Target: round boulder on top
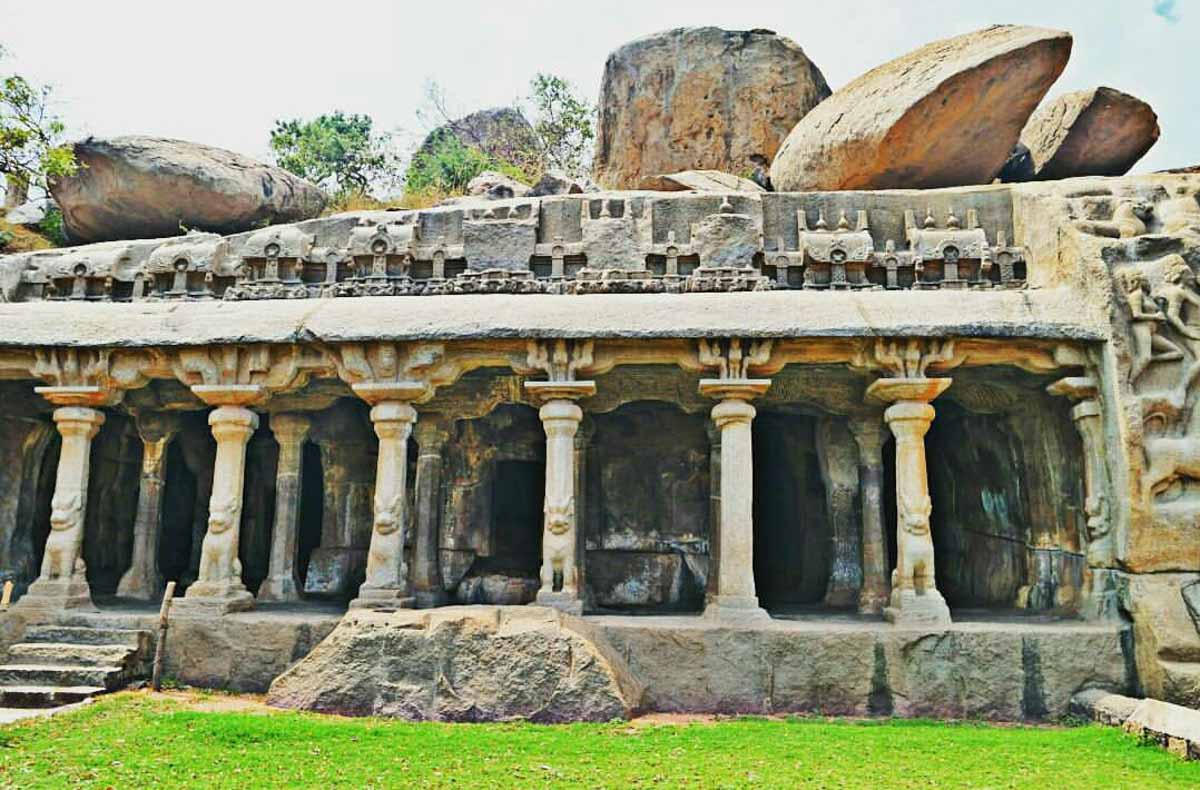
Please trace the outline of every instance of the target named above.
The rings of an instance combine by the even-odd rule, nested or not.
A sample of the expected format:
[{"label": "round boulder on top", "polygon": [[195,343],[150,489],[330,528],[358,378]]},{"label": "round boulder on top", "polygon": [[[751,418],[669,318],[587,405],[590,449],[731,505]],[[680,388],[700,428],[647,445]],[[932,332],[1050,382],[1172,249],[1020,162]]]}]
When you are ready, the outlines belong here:
[{"label": "round boulder on top", "polygon": [[325,196],[316,186],[286,171],[220,148],[185,141],[145,136],[124,136],[111,138],[91,137],[74,145],[75,155],[81,166],[76,175],[52,181],[51,192],[61,208],[67,235],[75,243],[176,236],[192,229],[228,234],[249,230],[263,224],[300,221],[319,215],[325,205]]},{"label": "round boulder on top", "polygon": [[518,162],[526,153],[536,148],[536,140],[533,128],[520,110],[512,107],[500,107],[476,111],[456,120],[447,122],[428,133],[418,150],[418,155],[431,153],[437,143],[452,134],[465,146],[476,149],[507,162]]},{"label": "round boulder on top", "polygon": [[643,178],[690,170],[716,170],[740,175],[769,164],[791,127],[831,92],[823,75],[796,43],[769,30],[731,31],[713,27],[674,29],[635,40],[608,55],[600,91],[597,151],[593,167],[596,181],[607,189],[637,189]]},{"label": "round boulder on top", "polygon": [[1021,26],[996,26],[929,44],[861,75],[821,103],[792,129],[771,165],[771,181],[777,191],[911,188],[929,188],[990,183],[1011,153],[1028,118],[1062,71],[1070,55],[1072,39],[1068,32]]},{"label": "round boulder on top", "polygon": [[[1160,133],[1157,116],[1149,104],[1133,96],[1107,86],[1064,94],[1040,107],[1025,125],[1016,154],[1000,175],[1003,181],[1051,180],[1080,176],[1123,176],[1156,142]],[[1019,157],[1022,150],[1028,152],[1027,157]]]}]

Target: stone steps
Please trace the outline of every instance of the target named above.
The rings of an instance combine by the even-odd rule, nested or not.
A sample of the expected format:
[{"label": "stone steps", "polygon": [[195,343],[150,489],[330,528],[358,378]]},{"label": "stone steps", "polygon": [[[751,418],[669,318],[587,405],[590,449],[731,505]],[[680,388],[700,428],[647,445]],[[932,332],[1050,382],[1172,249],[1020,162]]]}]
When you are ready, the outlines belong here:
[{"label": "stone steps", "polygon": [[4,663],[0,664],[0,706],[16,708],[47,708],[80,702],[98,694],[114,690],[147,673],[151,642],[150,631],[102,626],[42,624],[27,626],[24,641],[10,647]]},{"label": "stone steps", "polygon": [[0,707],[9,708],[24,708],[31,709],[57,707],[80,702],[98,694],[104,693],[107,689],[100,686],[51,686],[32,685],[28,686],[12,686],[0,687]]},{"label": "stone steps", "polygon": [[59,687],[82,686],[100,687],[112,691],[127,680],[125,668],[119,666],[67,666],[55,664],[35,664],[7,663],[0,666],[0,687],[23,686],[52,686]]}]

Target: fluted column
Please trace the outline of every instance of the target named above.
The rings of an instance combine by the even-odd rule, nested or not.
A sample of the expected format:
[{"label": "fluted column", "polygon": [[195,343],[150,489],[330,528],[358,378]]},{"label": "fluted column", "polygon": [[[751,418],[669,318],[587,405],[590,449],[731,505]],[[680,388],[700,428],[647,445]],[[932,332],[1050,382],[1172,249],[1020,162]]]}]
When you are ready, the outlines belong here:
[{"label": "fluted column", "polygon": [[535,603],[579,614],[583,609],[582,591],[580,581],[580,537],[578,527],[577,474],[575,460],[575,437],[584,413],[574,401],[595,393],[595,383],[590,381],[526,382],[526,389],[543,404],[539,413],[546,436],[546,461],[542,547],[543,557],[540,575],[541,583]]},{"label": "fluted column", "polygon": [[767,619],[768,615],[759,605],[756,593],[753,564],[753,472],[752,421],[757,411],[748,401],[767,391],[770,381],[761,379],[705,379],[700,384],[700,393],[720,400],[711,413],[711,419],[720,432],[720,516],[716,594],[711,596],[705,611],[705,617],[727,620]]},{"label": "fluted column", "polygon": [[884,610],[888,622],[906,625],[931,626],[950,624],[949,609],[936,586],[934,550],[930,526],[932,503],[929,495],[924,438],[935,415],[935,410],[929,403],[951,384],[948,378],[894,378],[877,380],[868,389],[868,396],[891,404],[884,413],[884,418],[896,439],[897,543],[897,564],[893,572],[890,605]]},{"label": "fluted column", "polygon": [[176,423],[163,414],[137,414],[136,427],[143,444],[143,452],[131,563],[118,584],[117,596],[140,600],[155,600],[160,596],[164,583],[158,569],[158,549],[162,523],[162,509],[165,481],[167,448],[178,429]]},{"label": "fluted column", "polygon": [[887,429],[880,413],[852,417],[849,426],[858,448],[862,536],[862,561],[863,583],[859,598],[859,613],[881,615],[888,601],[889,591],[887,549],[883,510],[883,464],[882,451]]},{"label": "fluted column", "polygon": [[197,580],[188,587],[186,594],[175,606],[182,612],[224,613],[252,609],[254,600],[243,584],[238,554],[243,500],[247,444],[259,425],[259,417],[245,405],[257,401],[263,396],[260,388],[250,385],[237,387],[195,386],[192,390],[208,403],[216,406],[207,418],[217,446],[207,528],[202,544]]},{"label": "fluted column", "polygon": [[53,418],[62,440],[50,517],[50,533],[46,541],[40,575],[19,602],[22,609],[35,609],[51,611],[62,609],[94,609],[86,576],[86,567],[81,554],[87,508],[91,444],[105,420],[104,414],[96,408],[72,405],[56,408]]},{"label": "fluted column", "polygon": [[396,400],[381,400],[371,408],[370,417],[379,441],[374,502],[374,519],[368,554],[365,580],[351,606],[358,608],[406,608],[414,605],[404,552],[405,534],[408,519],[407,478],[407,449],[413,426],[417,419],[417,412],[409,403]]},{"label": "fluted column", "polygon": [[442,503],[441,491],[443,464],[443,450],[449,437],[449,427],[445,418],[430,416],[417,423],[413,428],[419,451],[416,472],[415,489],[416,527],[413,576],[413,589],[418,608],[434,607],[446,602],[446,593],[442,586],[439,555],[439,532]]},{"label": "fluted column", "polygon": [[306,416],[294,413],[281,413],[270,416],[270,427],[279,448],[276,478],[276,500],[268,578],[264,580],[257,594],[258,600],[282,602],[300,600],[296,566],[301,513],[304,446],[312,424]]}]

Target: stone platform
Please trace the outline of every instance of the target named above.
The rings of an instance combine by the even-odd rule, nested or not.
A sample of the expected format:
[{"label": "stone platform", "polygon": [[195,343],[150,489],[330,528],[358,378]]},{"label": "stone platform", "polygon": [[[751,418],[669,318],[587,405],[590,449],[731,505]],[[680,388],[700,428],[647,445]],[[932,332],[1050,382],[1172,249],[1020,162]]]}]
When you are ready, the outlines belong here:
[{"label": "stone platform", "polygon": [[[1088,688],[1131,694],[1135,687],[1128,629],[1125,625],[992,612],[954,611],[955,622],[946,629],[906,629],[856,615],[807,611],[774,613],[769,621],[733,626],[715,623],[698,615],[587,615],[579,625],[613,657],[624,661],[630,677],[643,687],[641,712],[748,713],[812,712],[833,715],[965,718],[1010,721],[1052,720],[1067,714],[1071,696]],[[262,604],[257,610],[212,618],[172,617],[166,652],[166,675],[189,685],[262,693],[280,673],[312,651],[340,622],[345,611],[335,605],[309,604]],[[69,615],[62,624],[153,629],[157,615],[150,607],[100,603],[100,613]],[[450,610],[430,610],[445,618]]]}]

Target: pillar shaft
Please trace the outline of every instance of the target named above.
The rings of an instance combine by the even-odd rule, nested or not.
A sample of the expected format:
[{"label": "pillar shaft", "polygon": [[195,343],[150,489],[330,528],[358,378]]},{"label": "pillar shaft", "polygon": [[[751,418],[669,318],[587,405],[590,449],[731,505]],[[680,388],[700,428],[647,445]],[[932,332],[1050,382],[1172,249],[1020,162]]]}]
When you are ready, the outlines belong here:
[{"label": "pillar shaft", "polygon": [[825,596],[825,605],[836,608],[849,607],[857,604],[863,587],[863,571],[861,561],[861,531],[856,500],[859,487],[858,456],[854,442],[845,424],[841,419],[826,417],[819,422],[817,433],[817,449],[826,496],[827,509],[831,530],[831,545],[829,573]]},{"label": "pillar shaft", "polygon": [[582,611],[578,573],[578,539],[575,488],[577,482],[574,439],[583,415],[582,409],[569,399],[551,399],[542,406],[539,413],[546,435],[546,461],[541,583],[537,598],[538,603]]},{"label": "pillar shaft", "polygon": [[446,596],[441,577],[439,551],[442,502],[441,490],[443,466],[443,449],[450,434],[444,421],[427,418],[418,423],[414,429],[419,450],[415,481],[416,495],[416,527],[413,574],[413,588],[417,606],[423,608],[435,606],[445,602]]},{"label": "pillar shaft", "polygon": [[243,500],[247,443],[259,425],[259,418],[254,412],[242,406],[221,405],[211,411],[208,421],[217,446],[207,529],[203,540],[197,580],[188,587],[185,600],[195,605],[209,605],[222,611],[232,611],[252,608],[253,599],[242,583],[240,561],[238,557],[239,538]]},{"label": "pillar shaft", "polygon": [[353,605],[359,607],[405,607],[413,605],[404,550],[407,519],[407,446],[417,414],[410,404],[400,401],[381,401],[371,409],[371,418],[379,443],[375,490],[373,527],[368,554],[365,580]]},{"label": "pillar shaft", "polygon": [[308,418],[298,414],[276,414],[271,417],[270,426],[279,448],[276,478],[276,499],[268,578],[263,583],[258,592],[258,599],[270,601],[294,601],[300,599],[297,576],[297,554],[301,514],[304,444],[311,426]]},{"label": "pillar shaft", "polygon": [[158,551],[162,520],[162,511],[165,483],[167,448],[174,435],[174,430],[158,423],[156,418],[138,417],[138,431],[143,443],[143,452],[131,563],[119,582],[117,596],[141,600],[156,600],[162,591],[163,581],[158,569]]},{"label": "pillar shaft", "polygon": [[70,608],[93,608],[86,576],[86,567],[81,555],[87,507],[91,444],[106,418],[100,410],[82,406],[65,406],[55,410],[53,418],[62,439],[54,492],[51,505],[50,532],[46,542],[40,574],[21,601],[25,607],[36,606],[49,609]]},{"label": "pillar shaft", "polygon": [[882,452],[886,428],[881,415],[877,414],[851,419],[850,427],[858,448],[862,535],[862,561],[863,583],[859,598],[859,613],[881,614],[887,602],[889,593],[887,550],[883,510],[883,463]]},{"label": "pillar shaft", "polygon": [[932,507],[928,486],[924,438],[935,415],[934,409],[928,402],[901,400],[888,407],[884,416],[896,440],[897,562],[892,579],[891,603],[885,613],[890,622],[918,624],[944,624],[950,622],[949,610],[936,586],[934,552],[930,526]]}]

